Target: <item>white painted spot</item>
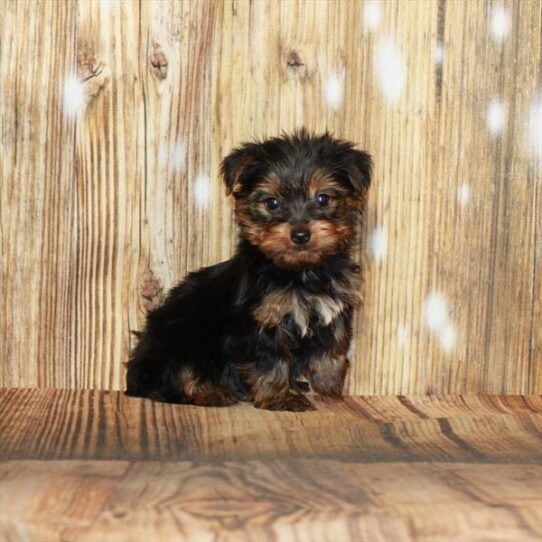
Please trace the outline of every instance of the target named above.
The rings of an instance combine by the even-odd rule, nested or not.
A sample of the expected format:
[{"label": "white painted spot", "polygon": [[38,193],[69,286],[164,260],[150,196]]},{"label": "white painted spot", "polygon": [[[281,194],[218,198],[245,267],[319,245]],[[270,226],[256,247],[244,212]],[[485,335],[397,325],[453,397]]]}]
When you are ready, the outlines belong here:
[{"label": "white painted spot", "polygon": [[536,95],[529,109],[529,114],[527,122],[527,136],[530,153],[533,159],[539,163],[542,163],[542,92],[537,97]]},{"label": "white painted spot", "polygon": [[433,52],[433,58],[435,62],[437,65],[441,65],[443,63],[444,57],[444,48],[443,44],[439,42],[440,43],[437,43]]},{"label": "white painted spot", "polygon": [[186,157],[186,147],[183,141],[176,141],[172,146],[171,166],[172,172],[176,173],[181,172],[185,169]]},{"label": "white painted spot", "polygon": [[454,349],[456,345],[457,339],[457,333],[454,323],[448,322],[438,331],[438,336],[441,347],[445,353],[451,353]]},{"label": "white painted spot", "polygon": [[502,7],[497,7],[492,10],[491,17],[491,32],[495,41],[502,42],[508,34],[510,30],[511,24],[511,18],[509,13]]},{"label": "white painted spot", "polygon": [[399,99],[406,80],[406,64],[402,54],[397,45],[392,38],[386,38],[377,45],[374,58],[375,69],[378,81],[384,96],[391,102],[397,102]]},{"label": "white painted spot", "polygon": [[86,104],[83,83],[75,76],[71,76],[66,79],[63,90],[64,108],[67,114],[75,116],[84,110]]},{"label": "white painted spot", "polygon": [[355,342],[356,341],[352,340],[348,351],[347,354],[347,358],[351,361],[355,358],[356,346]]},{"label": "white painted spot", "polygon": [[102,9],[106,11],[110,9],[114,6],[118,5],[118,0],[99,0],[99,4]]},{"label": "white painted spot", "polygon": [[410,338],[410,335],[408,327],[404,324],[400,324],[397,328],[397,340],[399,345],[401,346],[405,346],[408,342]]},{"label": "white painted spot", "polygon": [[443,295],[439,292],[434,291],[427,297],[425,305],[425,314],[427,326],[431,332],[436,333],[439,343],[442,349],[446,354],[450,354],[455,348],[457,340],[457,333],[455,325],[450,317],[450,313],[448,305]]},{"label": "white painted spot", "polygon": [[470,187],[467,183],[463,183],[459,186],[458,190],[457,197],[459,203],[463,206],[465,206],[469,201],[471,197],[471,191]]},{"label": "white painted spot", "polygon": [[486,120],[487,126],[490,132],[494,136],[498,136],[502,131],[503,127],[506,120],[506,109],[504,105],[495,97],[489,104],[487,109],[486,116]]},{"label": "white painted spot", "polygon": [[338,110],[342,104],[344,95],[344,85],[345,73],[344,69],[331,74],[325,84],[324,93],[325,100],[328,108],[334,111]]},{"label": "white painted spot", "polygon": [[186,166],[186,146],[183,141],[180,140],[169,143],[162,143],[158,149],[158,157],[160,168],[163,168],[167,172],[169,176],[175,176],[176,174],[184,171]]},{"label": "white painted spot", "polygon": [[388,247],[388,235],[386,229],[382,227],[377,227],[369,236],[369,244],[370,250],[374,260],[377,262],[383,261],[387,255]]},{"label": "white painted spot", "polygon": [[431,331],[437,331],[449,322],[448,314],[449,316],[449,311],[447,303],[443,295],[438,292],[432,292],[427,298],[425,304],[425,311],[426,323]]},{"label": "white painted spot", "polygon": [[193,194],[194,200],[197,206],[201,208],[207,207],[209,203],[211,194],[211,185],[209,176],[204,174],[199,174],[195,178],[193,186]]},{"label": "white painted spot", "polygon": [[381,3],[377,0],[366,0],[364,8],[364,23],[366,28],[372,30],[376,29],[380,23],[381,17]]}]

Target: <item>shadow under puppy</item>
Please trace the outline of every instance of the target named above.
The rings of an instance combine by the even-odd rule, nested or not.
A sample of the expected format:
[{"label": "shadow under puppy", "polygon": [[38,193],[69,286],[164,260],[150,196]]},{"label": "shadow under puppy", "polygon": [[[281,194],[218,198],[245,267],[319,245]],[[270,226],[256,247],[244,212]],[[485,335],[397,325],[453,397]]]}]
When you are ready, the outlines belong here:
[{"label": "shadow under puppy", "polygon": [[302,394],[311,388],[319,394],[340,398],[349,364],[347,356],[352,333],[352,316],[359,299],[359,266],[349,258],[371,176],[371,158],[367,153],[354,149],[351,143],[333,138],[328,133],[317,137],[302,130],[290,135],[245,144],[231,152],[222,162],[221,169],[228,195],[233,194],[240,237],[235,255],[228,261],[189,274],[185,281],[172,289],[162,306],[149,313],[145,327],[127,365],[127,394],[168,402],[213,406],[228,406],[240,400],[253,401],[257,408],[300,411],[313,409],[311,402]]}]

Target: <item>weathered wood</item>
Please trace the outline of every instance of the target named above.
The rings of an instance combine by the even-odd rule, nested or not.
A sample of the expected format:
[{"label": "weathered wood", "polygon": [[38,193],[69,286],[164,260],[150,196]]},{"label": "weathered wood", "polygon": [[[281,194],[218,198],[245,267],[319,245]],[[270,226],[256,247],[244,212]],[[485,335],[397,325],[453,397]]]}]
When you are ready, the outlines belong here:
[{"label": "weathered wood", "polygon": [[[233,250],[234,230],[230,203],[225,200],[217,174],[220,157],[241,140],[275,134],[304,124],[313,130],[329,129],[360,144],[375,155],[375,178],[357,257],[365,266],[364,305],[356,321],[356,338],[348,389],[351,394],[489,393],[538,393],[542,391],[542,273],[536,247],[542,237],[540,163],[527,128],[540,88],[541,0],[385,1],[371,4],[360,0],[266,0],[52,1],[8,0],[0,9],[1,157],[0,218],[2,262],[0,292],[0,386],[118,389],[123,386],[123,368],[131,343],[130,329],[141,327],[146,310],[156,305],[165,291],[188,271],[228,257]],[[432,291],[442,292],[449,315],[440,334],[429,331],[423,306]],[[370,257],[375,228],[384,238],[379,258]],[[494,13],[502,7],[504,33],[501,40],[495,34]],[[486,118],[493,104],[494,117],[493,134]],[[506,116],[499,128],[500,104]]]},{"label": "weathered wood", "polygon": [[272,541],[440,541],[538,541],[542,535],[542,397],[511,397],[350,397],[343,403],[320,404],[316,413],[276,413],[257,410],[247,405],[221,409],[174,406],[127,398],[116,392],[33,390],[1,390],[0,399],[0,539],[5,542],[87,541],[177,540]]},{"label": "weathered wood", "polygon": [[140,399],[129,398],[118,392],[31,390],[8,390],[0,391],[0,459],[157,459],[164,460],[194,458],[246,459],[268,457],[329,457],[362,462],[397,461],[536,462],[542,461],[542,398],[538,396],[522,397],[445,397],[441,398],[349,397],[343,402],[324,403],[315,399],[318,410],[302,415],[258,410],[248,403],[222,409],[162,404]]},{"label": "weathered wood", "polygon": [[475,465],[460,463],[382,463],[364,464],[317,459],[272,459],[245,462],[231,461],[221,463],[96,461],[10,461],[0,464],[0,535],[5,542],[34,541],[44,542],[61,540],[118,542],[138,540],[169,541],[316,541],[403,542],[436,540],[443,542],[503,540],[539,542],[542,531],[541,493],[542,467],[519,465]]}]

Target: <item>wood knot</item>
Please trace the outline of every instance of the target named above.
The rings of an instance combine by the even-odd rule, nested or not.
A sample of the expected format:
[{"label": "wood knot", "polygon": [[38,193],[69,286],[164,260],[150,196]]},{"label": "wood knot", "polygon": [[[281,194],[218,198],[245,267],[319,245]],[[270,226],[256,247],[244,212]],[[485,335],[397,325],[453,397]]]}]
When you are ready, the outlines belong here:
[{"label": "wood knot", "polygon": [[106,68],[105,63],[98,58],[93,44],[83,39],[78,45],[77,52],[77,72],[79,81],[83,85],[83,89],[85,100],[85,107],[95,98],[96,98],[104,86],[108,76],[108,72]]},{"label": "wood knot", "polygon": [[306,64],[300,53],[296,50],[293,50],[288,53],[287,58],[287,66],[292,69],[296,69],[305,66]]},{"label": "wood knot", "polygon": [[286,80],[295,80],[304,82],[313,78],[316,68],[315,47],[309,44],[305,44],[302,50],[292,47],[286,46],[283,50],[282,57],[285,64],[283,71]]},{"label": "wood knot", "polygon": [[149,310],[156,308],[160,303],[161,299],[161,295],[163,291],[163,287],[160,281],[155,277],[151,273],[148,276],[144,278],[142,282],[140,291],[141,295],[145,301],[144,304],[146,309]]},{"label": "wood knot", "polygon": [[154,42],[152,52],[150,56],[150,62],[152,66],[152,71],[156,77],[162,80],[166,79],[168,71],[168,61],[166,56],[159,43]]},{"label": "wood knot", "polygon": [[78,48],[77,57],[78,75],[85,80],[96,76],[101,70],[101,64],[97,61],[94,49],[90,43],[86,41],[81,41]]}]

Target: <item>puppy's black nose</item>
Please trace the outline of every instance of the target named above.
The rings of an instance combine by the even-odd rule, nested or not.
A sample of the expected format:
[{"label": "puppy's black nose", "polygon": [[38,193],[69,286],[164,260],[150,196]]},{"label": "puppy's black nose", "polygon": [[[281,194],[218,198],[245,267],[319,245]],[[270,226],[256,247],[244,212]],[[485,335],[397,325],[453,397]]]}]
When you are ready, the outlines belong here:
[{"label": "puppy's black nose", "polygon": [[307,243],[310,239],[311,235],[310,231],[305,229],[294,229],[291,234],[291,238],[294,243],[299,244],[303,244]]}]

